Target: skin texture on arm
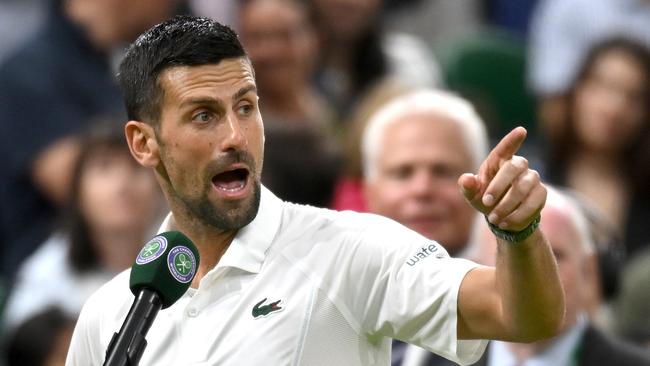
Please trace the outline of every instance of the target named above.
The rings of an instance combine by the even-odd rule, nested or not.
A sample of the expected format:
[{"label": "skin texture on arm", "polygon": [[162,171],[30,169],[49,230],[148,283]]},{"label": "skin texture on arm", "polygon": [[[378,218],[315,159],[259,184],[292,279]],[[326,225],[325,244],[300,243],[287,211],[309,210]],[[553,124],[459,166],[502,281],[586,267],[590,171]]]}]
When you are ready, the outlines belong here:
[{"label": "skin texture on arm", "polygon": [[[560,328],[564,314],[564,297],[552,249],[539,229],[526,239],[518,243],[511,243],[499,238],[496,268],[486,267],[476,269],[467,274],[461,285],[458,303],[458,338],[463,339],[496,339],[521,342],[528,342],[554,336]],[[503,230],[520,231],[528,226],[538,215],[546,202],[546,188],[541,184],[538,172],[528,169],[527,159],[514,155],[526,137],[526,130],[520,127],[510,132],[490,153],[481,166],[477,175],[465,174],[459,178],[459,185],[463,194],[472,206],[487,216],[489,221]]]}]

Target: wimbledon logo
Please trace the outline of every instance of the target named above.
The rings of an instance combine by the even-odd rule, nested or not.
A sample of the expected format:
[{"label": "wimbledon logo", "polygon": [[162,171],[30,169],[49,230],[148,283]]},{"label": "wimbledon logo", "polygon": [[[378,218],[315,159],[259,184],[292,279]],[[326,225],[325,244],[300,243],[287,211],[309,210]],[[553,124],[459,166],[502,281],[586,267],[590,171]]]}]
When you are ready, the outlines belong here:
[{"label": "wimbledon logo", "polygon": [[142,249],[138,255],[136,259],[136,264],[143,265],[151,262],[160,257],[165,251],[167,247],[167,239],[163,236],[156,236],[145,245]]},{"label": "wimbledon logo", "polygon": [[167,257],[167,261],[168,267],[173,277],[181,283],[186,283],[191,281],[196,271],[196,261],[193,252],[186,247],[182,246],[173,247],[170,251]]}]

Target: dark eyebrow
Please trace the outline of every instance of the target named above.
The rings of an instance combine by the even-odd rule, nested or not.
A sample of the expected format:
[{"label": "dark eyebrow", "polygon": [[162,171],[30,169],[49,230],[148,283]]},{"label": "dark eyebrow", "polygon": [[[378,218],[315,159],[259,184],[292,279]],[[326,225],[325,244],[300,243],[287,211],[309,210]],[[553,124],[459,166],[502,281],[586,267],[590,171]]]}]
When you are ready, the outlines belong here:
[{"label": "dark eyebrow", "polygon": [[[194,98],[187,99],[181,102],[180,107],[184,107],[190,105],[211,105],[222,106],[223,104],[221,100],[210,97],[200,97]],[[256,92],[257,90],[255,85],[251,85],[240,88],[232,97],[233,103],[248,93],[252,91]]]},{"label": "dark eyebrow", "polygon": [[190,105],[212,105],[221,106],[222,102],[219,100],[214,98],[208,97],[201,97],[197,98],[192,98],[184,100],[180,105],[181,108]]},{"label": "dark eyebrow", "polygon": [[234,94],[232,98],[233,102],[235,102],[239,99],[241,98],[248,93],[252,91],[257,92],[257,89],[255,85],[249,85],[244,87],[243,87],[237,91],[238,92]]}]

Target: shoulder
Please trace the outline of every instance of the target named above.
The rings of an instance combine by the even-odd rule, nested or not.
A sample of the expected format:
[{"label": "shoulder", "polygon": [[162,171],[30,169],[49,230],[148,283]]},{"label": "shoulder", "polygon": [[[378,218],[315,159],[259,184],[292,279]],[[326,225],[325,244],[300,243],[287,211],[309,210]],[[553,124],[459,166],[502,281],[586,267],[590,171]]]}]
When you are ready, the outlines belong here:
[{"label": "shoulder", "polygon": [[108,305],[108,303],[113,303],[130,302],[132,299],[132,295],[129,289],[129,285],[130,269],[127,269],[118,274],[95,291],[89,298],[88,302],[96,303],[100,303],[104,305]]},{"label": "shoulder", "polygon": [[342,240],[361,239],[386,239],[396,237],[421,240],[423,237],[393,220],[382,216],[368,213],[360,213],[352,211],[339,211],[297,204],[287,203],[285,207],[281,230],[288,233],[298,233],[302,235],[319,236],[324,235],[331,238],[338,238]]},{"label": "shoulder", "polygon": [[86,322],[95,325],[110,324],[119,321],[128,310],[132,302],[134,297],[129,288],[129,283],[130,269],[127,269],[116,276],[93,293],[86,301],[81,311],[82,315]]},{"label": "shoulder", "polygon": [[106,348],[114,332],[118,329],[130,307],[133,297],[128,288],[130,270],[126,270],[118,275],[91,295],[84,305],[78,319],[73,333],[67,358],[66,365],[79,365],[100,364],[104,358]]},{"label": "shoulder", "polygon": [[[293,204],[287,204],[279,231],[274,241],[274,250],[283,253],[285,257],[301,262],[317,262],[311,269],[324,266],[323,272],[332,265],[340,267],[346,264],[350,267],[370,271],[388,266],[400,266],[414,256],[425,258],[434,253],[432,257],[443,258],[448,257],[447,252],[439,244],[392,220],[379,215],[349,211],[337,211]],[[350,258],[349,262],[343,258]]]}]

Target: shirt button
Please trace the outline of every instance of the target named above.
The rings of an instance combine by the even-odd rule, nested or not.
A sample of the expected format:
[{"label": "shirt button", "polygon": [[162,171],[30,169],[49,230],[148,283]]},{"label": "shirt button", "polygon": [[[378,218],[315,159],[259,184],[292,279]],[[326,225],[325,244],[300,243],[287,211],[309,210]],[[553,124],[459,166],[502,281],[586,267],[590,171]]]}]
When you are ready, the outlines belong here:
[{"label": "shirt button", "polygon": [[196,317],[199,313],[199,311],[195,308],[189,308],[187,314],[191,317]]}]

